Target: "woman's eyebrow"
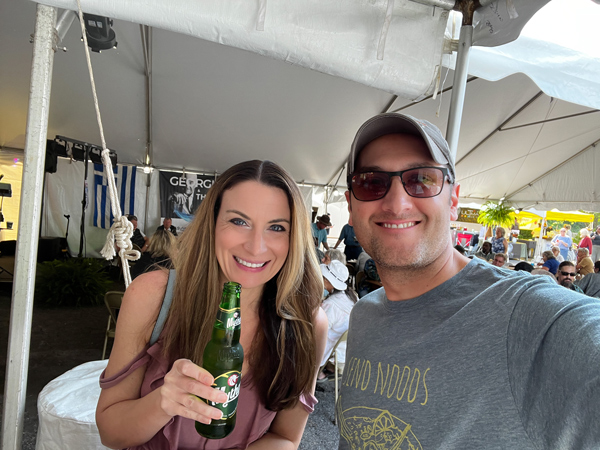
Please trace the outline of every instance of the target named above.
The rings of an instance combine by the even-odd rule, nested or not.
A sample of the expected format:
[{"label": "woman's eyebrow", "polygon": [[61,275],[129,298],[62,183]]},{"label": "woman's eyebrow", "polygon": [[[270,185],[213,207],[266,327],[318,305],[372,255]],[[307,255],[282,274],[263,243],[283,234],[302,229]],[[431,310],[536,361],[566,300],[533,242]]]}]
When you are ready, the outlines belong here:
[{"label": "woman's eyebrow", "polygon": [[[249,221],[251,221],[251,218],[247,215],[240,211],[231,209],[226,211],[228,213],[236,214]],[[284,222],[288,224],[291,224],[290,220],[284,218],[280,218],[278,219],[274,219],[269,221],[268,223],[275,223]]]}]

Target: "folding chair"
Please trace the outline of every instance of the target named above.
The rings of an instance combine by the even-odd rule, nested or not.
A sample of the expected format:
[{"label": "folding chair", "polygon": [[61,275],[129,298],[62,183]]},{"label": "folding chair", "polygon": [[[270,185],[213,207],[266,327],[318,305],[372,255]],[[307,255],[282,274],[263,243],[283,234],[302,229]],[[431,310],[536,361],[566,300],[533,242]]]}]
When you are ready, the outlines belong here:
[{"label": "folding chair", "polygon": [[[345,331],[340,337],[334,346],[327,360],[328,362],[331,357],[335,358],[334,359],[334,369],[335,391],[335,401],[337,404],[338,396],[338,381],[339,373],[337,353],[336,351],[339,345],[347,340],[348,331]],[[319,372],[323,371],[323,370],[327,364],[327,362],[321,367]],[[335,414],[334,417],[334,424],[337,423]]]},{"label": "folding chair", "polygon": [[114,338],[115,334],[118,311],[121,306],[122,298],[125,292],[115,291],[108,291],[104,297],[104,301],[107,308],[109,312],[109,316],[105,336],[104,346],[103,348],[102,359],[105,359],[106,350],[107,346],[108,338]]}]

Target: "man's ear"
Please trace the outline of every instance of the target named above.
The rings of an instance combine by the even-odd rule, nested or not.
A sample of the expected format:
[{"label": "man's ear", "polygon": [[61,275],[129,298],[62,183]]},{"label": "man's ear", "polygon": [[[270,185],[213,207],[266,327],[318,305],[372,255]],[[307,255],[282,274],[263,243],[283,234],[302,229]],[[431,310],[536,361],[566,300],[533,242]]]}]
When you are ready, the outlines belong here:
[{"label": "man's ear", "polygon": [[450,221],[456,221],[458,217],[458,206],[459,196],[460,184],[456,182],[452,187],[450,201]]},{"label": "man's ear", "polygon": [[346,191],[345,194],[348,206],[348,210],[350,214],[349,216],[348,223],[351,226],[353,226],[352,219],[352,215],[351,196],[352,198],[350,191]]}]

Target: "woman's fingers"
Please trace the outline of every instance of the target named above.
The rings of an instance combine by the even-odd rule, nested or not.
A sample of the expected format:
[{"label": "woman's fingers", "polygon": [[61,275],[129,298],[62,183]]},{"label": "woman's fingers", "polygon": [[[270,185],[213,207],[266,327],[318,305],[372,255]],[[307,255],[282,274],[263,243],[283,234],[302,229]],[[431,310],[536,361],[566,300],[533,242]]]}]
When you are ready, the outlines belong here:
[{"label": "woman's fingers", "polygon": [[[221,419],[222,412],[213,405],[227,401],[227,394],[211,386],[214,380],[210,373],[188,360],[176,360],[171,370],[165,375],[164,384],[161,389],[161,408],[169,415],[178,415],[196,420],[203,423],[210,423],[210,419]],[[208,404],[202,400],[198,397],[208,400]]]}]

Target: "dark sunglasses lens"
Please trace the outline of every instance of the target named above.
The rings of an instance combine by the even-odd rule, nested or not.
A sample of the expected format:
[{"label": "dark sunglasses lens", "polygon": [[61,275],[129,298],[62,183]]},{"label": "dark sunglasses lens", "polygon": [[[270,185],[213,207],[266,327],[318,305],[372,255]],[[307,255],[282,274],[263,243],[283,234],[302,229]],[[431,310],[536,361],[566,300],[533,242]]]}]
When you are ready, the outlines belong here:
[{"label": "dark sunglasses lens", "polygon": [[375,172],[366,172],[364,173],[357,173],[352,178],[352,190],[356,198],[361,201],[369,201],[383,198],[386,194],[390,185],[390,177],[387,173]]},{"label": "dark sunglasses lens", "polygon": [[575,273],[573,273],[561,271],[561,274],[566,277],[566,276],[575,277]]},{"label": "dark sunglasses lens", "polygon": [[442,170],[435,168],[419,168],[411,170],[405,172],[402,176],[403,183],[408,194],[413,197],[424,198],[436,196],[440,193],[444,183],[444,175]]}]

